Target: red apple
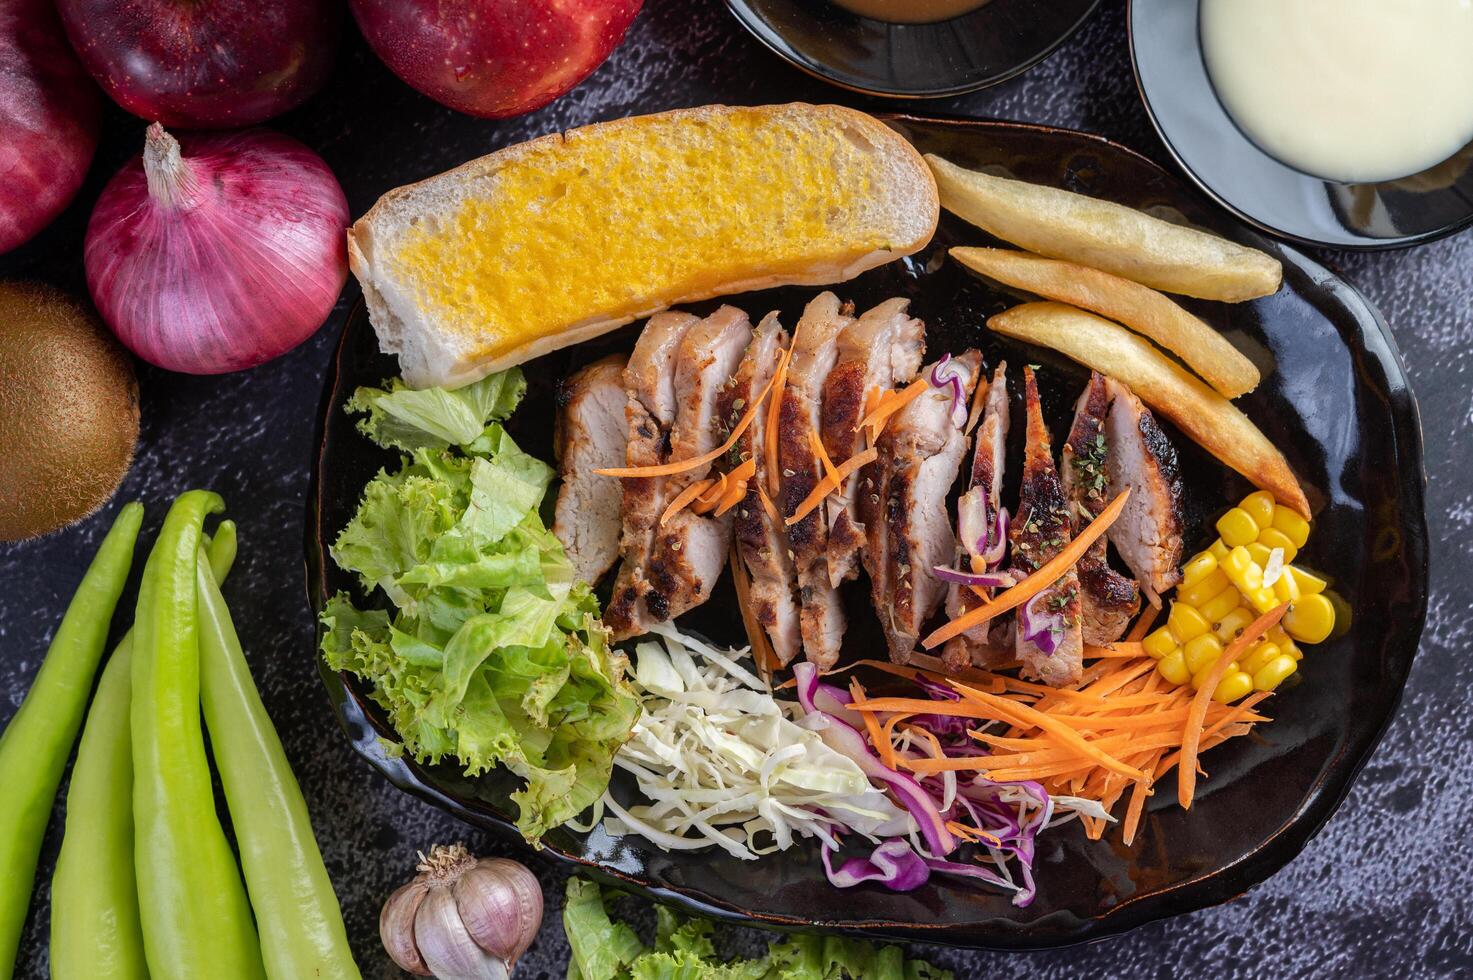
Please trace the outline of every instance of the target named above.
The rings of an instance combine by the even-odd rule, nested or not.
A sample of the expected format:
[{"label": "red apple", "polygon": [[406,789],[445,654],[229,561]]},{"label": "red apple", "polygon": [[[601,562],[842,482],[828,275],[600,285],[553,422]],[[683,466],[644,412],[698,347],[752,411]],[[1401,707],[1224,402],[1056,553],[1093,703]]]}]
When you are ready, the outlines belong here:
[{"label": "red apple", "polygon": [[330,70],[339,31],[340,7],[332,0],[56,0],[67,33],[86,67],[118,105],[143,118],[177,127],[233,127],[253,125],[296,106],[321,87]]},{"label": "red apple", "polygon": [[369,43],[386,64],[409,85],[445,105],[478,117],[502,118],[533,111],[564,94],[594,71],[620,42],[643,0],[351,0],[351,9]]},{"label": "red apple", "polygon": [[0,0],[0,254],[23,244],[50,222],[69,203],[83,180],[97,145],[101,101],[96,89],[71,50],[49,0]]}]

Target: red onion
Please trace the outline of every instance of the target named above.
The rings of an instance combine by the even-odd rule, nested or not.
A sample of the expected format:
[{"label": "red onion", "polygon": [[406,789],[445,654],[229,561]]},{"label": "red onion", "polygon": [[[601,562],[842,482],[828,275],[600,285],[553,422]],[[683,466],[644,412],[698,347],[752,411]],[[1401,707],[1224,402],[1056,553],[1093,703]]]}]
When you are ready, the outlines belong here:
[{"label": "red onion", "polygon": [[1047,601],[1051,594],[1046,591],[1036,595],[1023,606],[1018,624],[1024,640],[1034,643],[1043,654],[1050,655],[1055,652],[1064,628],[1062,612],[1041,612],[1034,607],[1041,601]]},{"label": "red onion", "polygon": [[27,241],[55,218],[73,197],[85,176],[97,144],[101,99],[68,44],[49,0],[7,0],[0,4],[0,255]]},{"label": "red onion", "polygon": [[962,370],[952,363],[952,356],[948,353],[942,356],[932,369],[929,380],[932,386],[938,388],[945,386],[949,388],[952,401],[950,410],[952,423],[959,429],[966,425],[968,413],[962,380]]},{"label": "red onion", "polygon": [[144,360],[173,371],[211,375],[251,367],[283,354],[313,334],[330,313],[347,276],[345,232],[350,213],[343,192],[323,160],[297,141],[267,130],[188,136],[183,147],[156,123],[149,127],[143,158],[124,167],[105,188],[92,215],[86,238],[85,262],[88,285],[99,312],[124,343]]},{"label": "red onion", "polygon": [[987,588],[1009,588],[1015,583],[1011,572],[985,572],[981,573],[940,565],[936,565],[932,570],[935,577],[940,580],[963,585]]}]

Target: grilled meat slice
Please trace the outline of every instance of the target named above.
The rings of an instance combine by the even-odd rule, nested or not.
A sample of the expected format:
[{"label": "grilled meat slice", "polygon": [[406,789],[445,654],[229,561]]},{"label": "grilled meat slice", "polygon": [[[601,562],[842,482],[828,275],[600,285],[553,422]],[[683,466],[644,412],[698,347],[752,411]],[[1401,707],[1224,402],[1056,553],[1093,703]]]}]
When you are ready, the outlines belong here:
[{"label": "grilled meat slice", "polygon": [[[1058,553],[1073,539],[1069,508],[1054,461],[1032,369],[1024,367],[1026,417],[1025,450],[1017,520],[1010,527],[1012,567],[1026,574],[1035,571]],[[1015,649],[1024,675],[1057,687],[1077,681],[1082,673],[1083,646],[1078,576],[1072,566],[1063,576],[1036,595],[1020,611],[1015,633]],[[1042,621],[1053,621],[1048,635],[1028,639],[1030,629],[1036,629]]]},{"label": "grilled meat slice", "polygon": [[[893,417],[880,439],[880,458],[885,461],[884,520],[874,520],[867,529],[866,564],[872,578],[872,599],[883,628],[892,662],[907,663],[925,624],[945,598],[946,586],[931,570],[954,559],[956,543],[945,502],[966,453],[964,425],[953,420],[953,401],[949,388],[933,388],[915,399]],[[951,360],[948,368],[961,380],[964,406],[979,377],[981,357],[973,349]]]},{"label": "grilled meat slice", "polygon": [[746,460],[755,460],[756,471],[748,482],[746,497],[731,511],[738,554],[749,575],[751,612],[770,638],[774,651],[784,665],[792,660],[801,648],[796,573],[782,521],[769,513],[763,497],[769,476],[763,451],[767,419],[767,400],[755,403],[773,377],[789,337],[773,313],[762,320],[733,379],[718,395],[716,414],[723,432],[718,433],[722,441],[750,407],[755,416],[734,447],[727,468]]},{"label": "grilled meat slice", "polygon": [[[909,299],[895,298],[882,302],[847,326],[837,340],[837,360],[822,388],[821,437],[828,454],[838,464],[865,449],[864,433],[857,429],[871,398],[914,379],[925,347],[925,324],[907,314]],[[827,561],[831,584],[836,588],[841,581],[858,577],[858,554],[863,545],[865,517],[861,515],[859,487],[874,476],[875,463],[851,475],[843,487],[825,502],[828,518]]]},{"label": "grilled meat slice", "polygon": [[[779,414],[778,453],[780,468],[780,512],[790,519],[822,478],[821,466],[812,444],[819,434],[822,385],[836,362],[838,337],[851,321],[832,292],[824,292],[808,304],[794,332],[792,354]],[[827,530],[822,506],[787,528],[799,585],[800,625],[806,659],[825,669],[837,660],[846,624],[839,597],[829,575],[827,560]]]},{"label": "grilled meat slice", "polygon": [[[625,458],[628,467],[652,466],[667,462],[670,432],[676,416],[675,355],[687,331],[697,322],[697,317],[681,312],[666,312],[650,317],[640,335],[623,373],[627,398],[625,412],[628,436]],[[611,598],[602,618],[618,640],[644,633],[648,622],[643,598],[649,588],[646,573],[654,542],[655,527],[666,502],[666,477],[639,477],[622,479],[620,556],[622,561]]]},{"label": "grilled meat slice", "polygon": [[[723,306],[688,330],[677,352],[675,383],[677,410],[671,433],[669,457],[672,462],[706,455],[719,444],[719,431],[724,425],[716,414],[718,394],[736,372],[753,333],[747,315],[735,307]],[[650,587],[645,596],[646,613],[654,621],[670,620],[707,600],[725,565],[732,541],[732,515],[702,515],[688,508],[672,515],[666,523],[657,527],[647,577]],[[709,463],[667,477],[666,492],[671,498],[712,471]]]},{"label": "grilled meat slice", "polygon": [[1106,383],[1112,403],[1106,423],[1106,438],[1111,450],[1107,462],[1107,477],[1112,498],[1128,487],[1133,491],[1120,516],[1106,534],[1135,576],[1149,602],[1159,608],[1162,594],[1179,583],[1182,548],[1181,491],[1176,451],[1149,411],[1126,385],[1112,379]]},{"label": "grilled meat slice", "polygon": [[[968,489],[958,501],[959,564],[963,567],[982,564],[982,538],[994,527],[1001,508],[1000,498],[1005,462],[1010,413],[1005,362],[999,362],[990,383],[979,380],[987,388],[981,417],[977,427]],[[988,638],[989,624],[983,624],[949,640],[943,650],[943,659],[953,668],[975,662],[979,667],[995,664],[995,651]],[[948,586],[946,610],[949,618],[956,618],[980,604],[983,599],[969,587],[952,584]]]},{"label": "grilled meat slice", "polygon": [[627,397],[623,383],[625,356],[611,355],[584,367],[567,379],[559,388],[555,440],[561,483],[556,502],[553,532],[563,546],[578,579],[595,584],[609,569],[619,554],[621,488],[617,478],[597,475],[594,469],[624,466],[628,434],[625,413]]},{"label": "grilled meat slice", "polygon": [[[1061,455],[1062,482],[1071,506],[1072,527],[1075,534],[1100,514],[1110,500],[1107,461],[1111,448],[1105,434],[1105,419],[1110,407],[1106,379],[1098,372],[1092,372],[1090,382],[1076,403],[1075,416]],[[1081,588],[1082,633],[1085,644],[1102,645],[1113,642],[1122,636],[1139,608],[1140,601],[1136,583],[1112,569],[1108,562],[1106,537],[1100,537],[1075,566]]]}]

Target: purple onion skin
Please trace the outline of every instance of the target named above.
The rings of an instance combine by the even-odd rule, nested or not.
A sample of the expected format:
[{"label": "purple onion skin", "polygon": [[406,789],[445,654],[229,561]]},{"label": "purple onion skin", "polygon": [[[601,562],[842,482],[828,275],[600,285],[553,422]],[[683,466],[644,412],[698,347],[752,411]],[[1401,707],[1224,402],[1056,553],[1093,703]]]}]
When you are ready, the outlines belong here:
[{"label": "purple onion skin", "polygon": [[[181,139],[184,162],[196,173],[199,194],[191,207],[170,207],[150,197],[141,157],[124,167],[102,191],[87,232],[84,258],[89,289],[100,314],[124,344],[144,360],[166,369],[193,374],[217,374],[251,367],[286,353],[316,332],[331,311],[347,277],[345,230],[349,219],[348,204],[333,174],[316,154],[290,137],[260,129],[227,134],[197,134]],[[209,256],[203,265],[192,256]]]},{"label": "purple onion skin", "polygon": [[72,199],[83,180],[97,146],[101,103],[97,90],[69,46],[50,0],[5,0],[0,5],[0,255],[31,239],[57,216]]},{"label": "purple onion skin", "polygon": [[67,33],[84,65],[112,99],[128,111],[147,120],[178,127],[221,128],[254,125],[297,106],[321,87],[331,71],[341,26],[341,4],[330,0],[55,0]]}]

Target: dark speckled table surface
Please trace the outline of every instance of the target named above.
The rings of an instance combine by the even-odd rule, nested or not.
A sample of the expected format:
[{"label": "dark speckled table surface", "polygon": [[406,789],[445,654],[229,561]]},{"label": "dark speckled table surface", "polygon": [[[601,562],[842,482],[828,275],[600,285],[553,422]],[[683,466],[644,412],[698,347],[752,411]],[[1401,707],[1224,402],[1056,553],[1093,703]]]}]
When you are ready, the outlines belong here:
[{"label": "dark speckled table surface", "polygon": [[[1426,631],[1398,716],[1337,815],[1279,875],[1227,905],[1157,923],[1095,946],[1008,956],[930,947],[923,953],[964,977],[1071,976],[1473,976],[1473,883],[1465,848],[1473,818],[1473,727],[1466,693],[1473,682],[1473,576],[1473,464],[1456,449],[1473,407],[1473,236],[1466,234],[1416,249],[1388,254],[1317,253],[1378,305],[1395,332],[1423,410],[1434,574]],[[120,495],[152,502],[151,530],[171,495],[195,485],[218,489],[242,530],[241,560],[228,588],[255,676],[301,781],[365,977],[401,977],[379,947],[375,925],[381,900],[410,874],[417,848],[462,838],[476,851],[526,856],[391,788],[354,755],[335,725],[313,663],[313,628],[301,568],[305,499],[323,372],[357,288],[350,286],[321,334],[294,352],[261,368],[219,378],[193,378],[141,368],[143,419],[138,457]],[[779,61],[735,24],[718,0],[649,0],[622,47],[584,85],[539,113],[501,123],[462,117],[419,96],[392,77],[348,26],[338,69],[327,90],[274,124],[316,148],[339,175],[356,216],[391,187],[440,172],[473,156],[543,133],[639,112],[714,102],[838,101],[877,111],[902,107],[829,88]],[[1137,95],[1129,61],[1123,0],[1108,0],[1073,39],[1032,72],[988,91],[919,107],[945,113],[1049,123],[1100,133],[1166,162]],[[82,525],[37,542],[0,547],[0,721],[17,708],[62,610],[116,506]],[[80,243],[88,212],[105,178],[140,146],[142,123],[114,110],[90,180],[71,209],[33,244],[0,260],[0,276],[39,278],[82,291]],[[548,896],[547,922],[517,973],[526,978],[563,977],[567,951],[559,921],[562,872],[534,861]],[[40,885],[16,976],[46,976],[46,885]],[[49,878],[62,827],[58,807],[44,852],[42,882]]]}]

